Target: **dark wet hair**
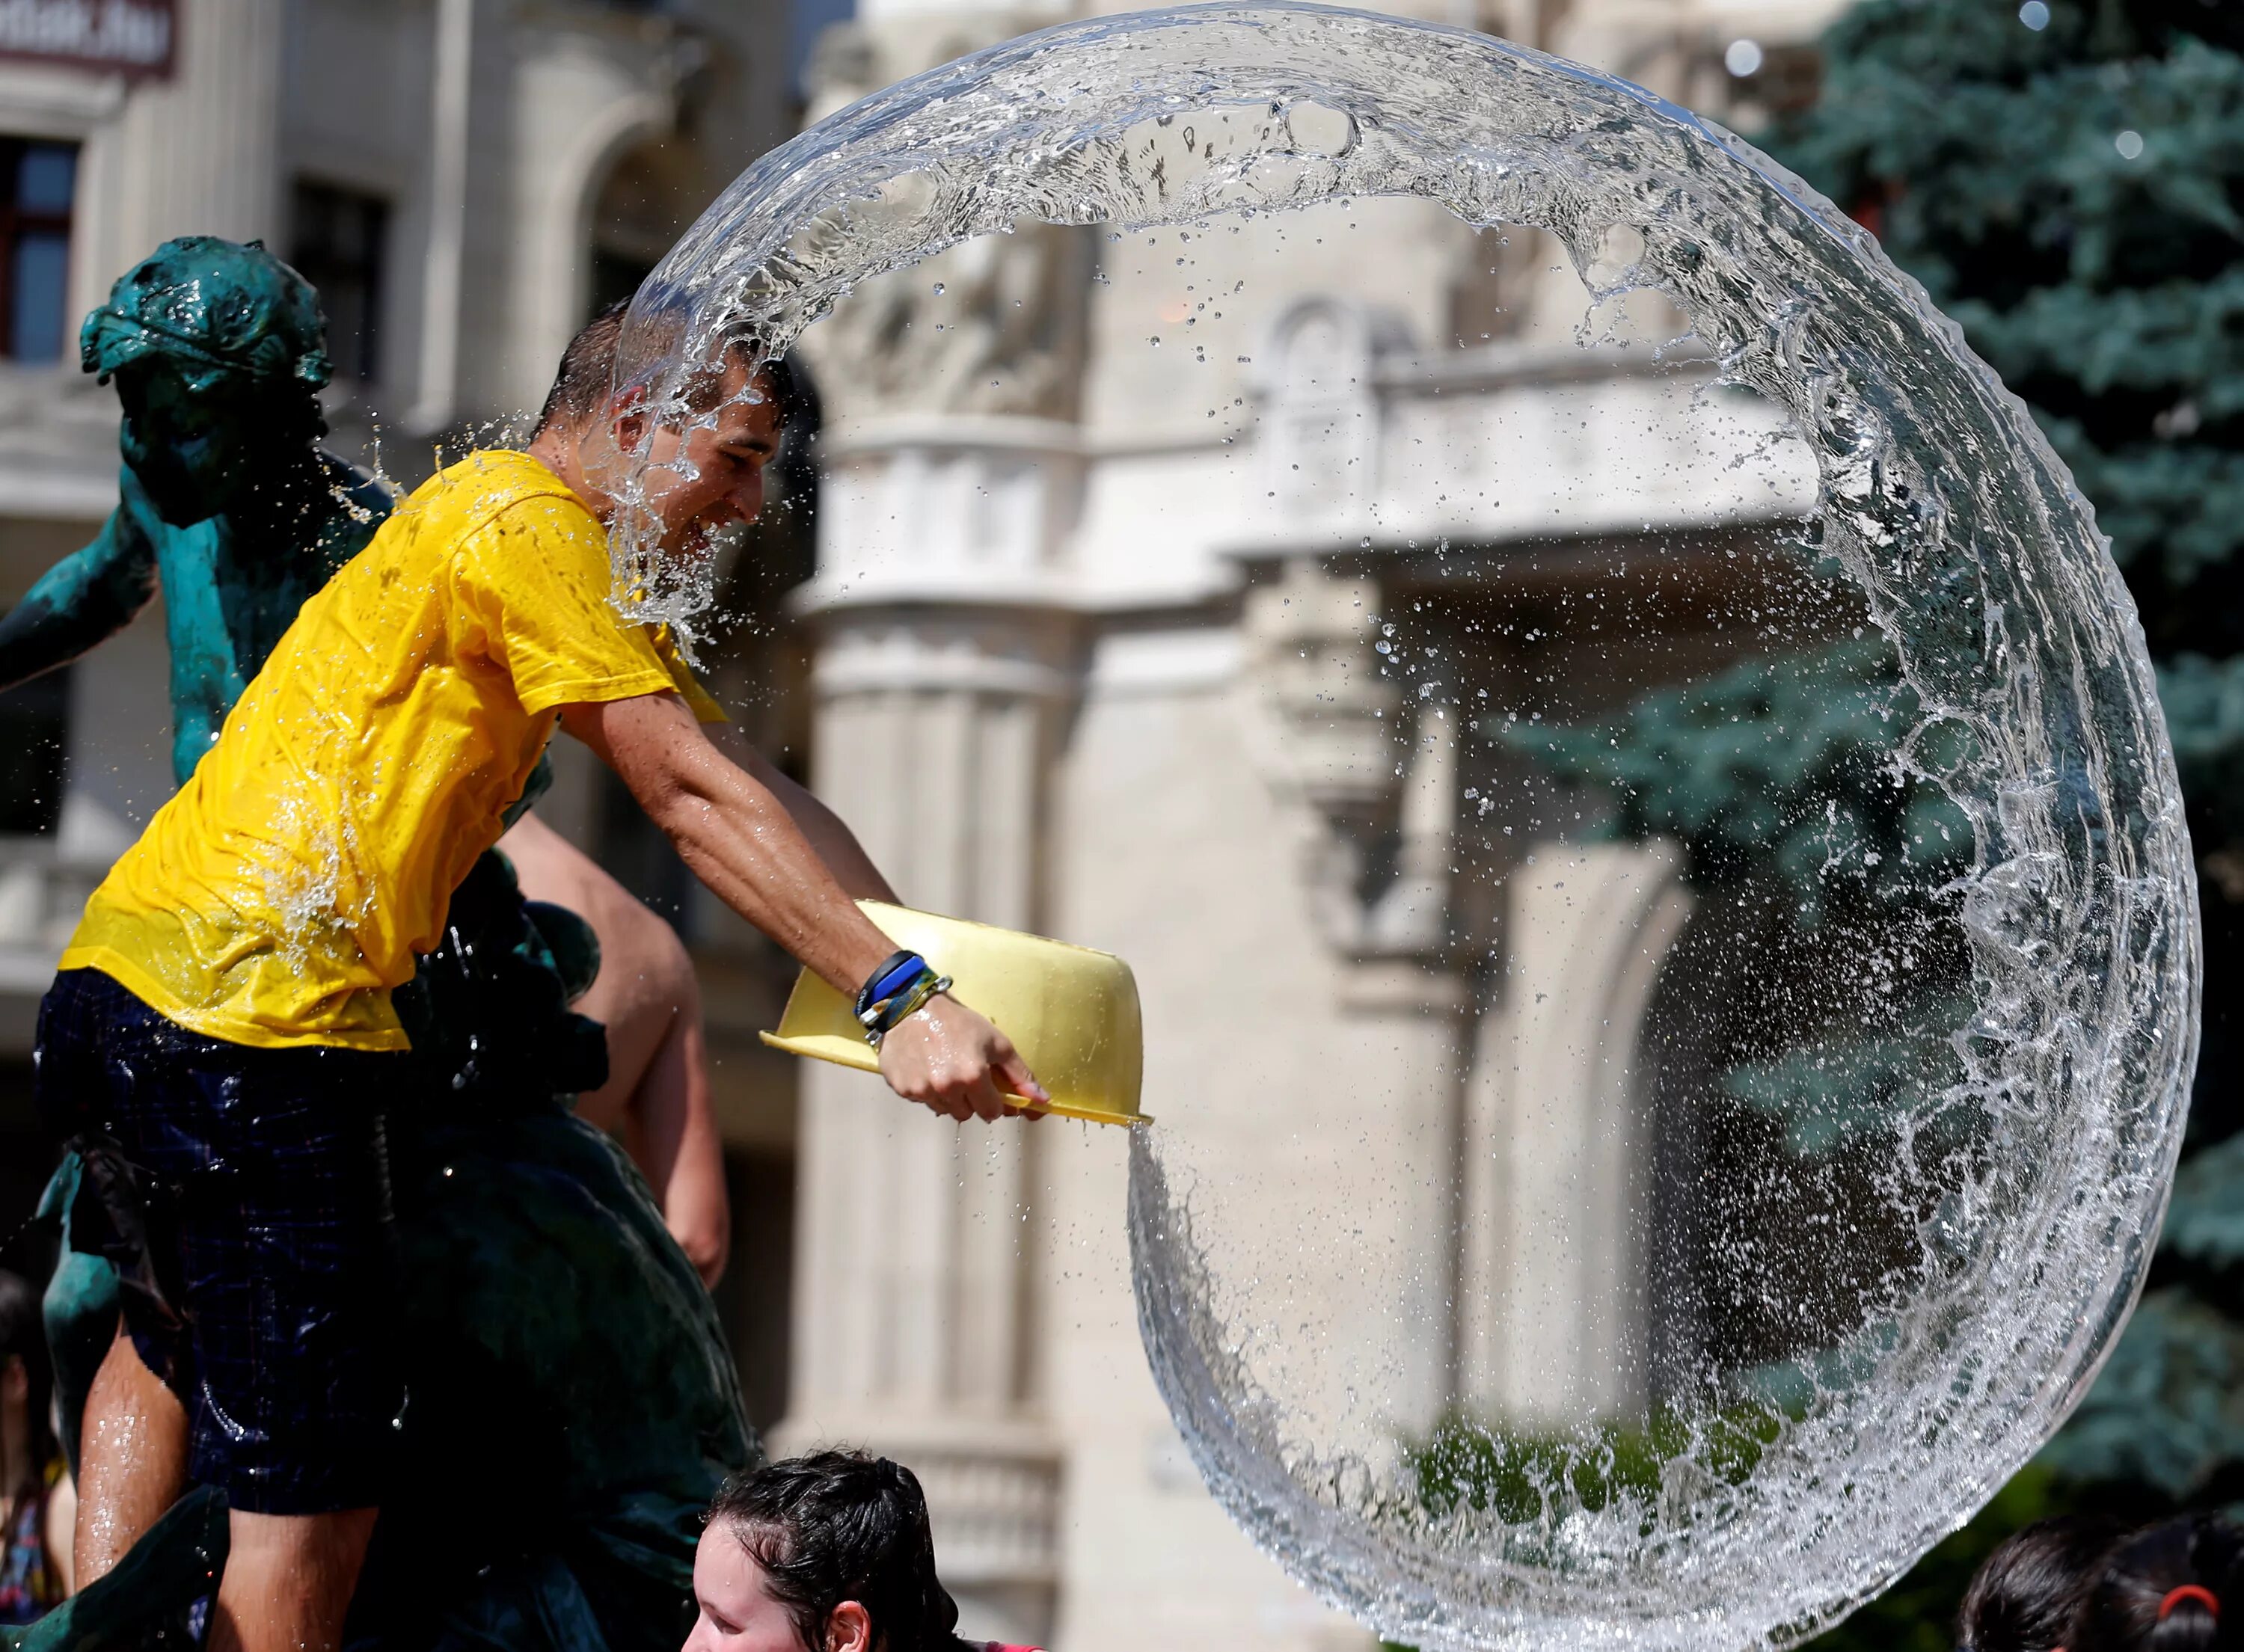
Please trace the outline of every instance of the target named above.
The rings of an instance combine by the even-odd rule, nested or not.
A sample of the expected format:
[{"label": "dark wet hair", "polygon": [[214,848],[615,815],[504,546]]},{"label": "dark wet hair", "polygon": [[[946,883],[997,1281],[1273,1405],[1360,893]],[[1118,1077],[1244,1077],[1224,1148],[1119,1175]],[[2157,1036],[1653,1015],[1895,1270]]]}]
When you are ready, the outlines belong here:
[{"label": "dark wet hair", "polygon": [[2214,1652],[2244,1647],[2244,1532],[2220,1517],[2203,1515],[2171,1520],[2128,1538],[2108,1554],[2086,1597],[2068,1652]]},{"label": "dark wet hair", "polygon": [[2048,1652],[2067,1645],[2080,1608],[2098,1576],[2104,1556],[2120,1541],[2126,1529],[2117,1522],[2099,1517],[2065,1516],[2033,1522],[2009,1536],[1991,1552],[1971,1581],[1958,1615],[1957,1642],[1968,1652]]},{"label": "dark wet hair", "polygon": [[29,1408],[33,1460],[43,1469],[55,1449],[50,1428],[50,1407],[52,1387],[52,1368],[38,1294],[25,1278],[11,1271],[0,1270],[0,1366],[11,1359],[23,1361],[29,1378]]},{"label": "dark wet hair", "polygon": [[[564,352],[555,379],[539,414],[536,428],[540,433],[558,422],[579,423],[591,416],[603,404],[612,388],[617,356],[632,300],[621,300],[605,307],[576,334]],[[758,369],[767,394],[775,399],[778,421],[783,428],[793,421],[800,412],[794,374],[780,361],[765,361]],[[720,375],[706,371],[696,374],[686,388],[686,403],[695,412],[705,412],[715,405],[722,388]],[[756,352],[754,342],[744,341],[728,345],[728,351]]]},{"label": "dark wet hair", "polygon": [[828,1450],[777,1462],[736,1476],[724,1485],[708,1511],[707,1521],[735,1534],[766,1575],[767,1591],[787,1611],[805,1652],[822,1652],[828,1620],[837,1606],[854,1600],[867,1610],[875,1652],[955,1652],[967,1644],[955,1635],[957,1606],[937,1579],[926,1500],[916,1475],[898,1463],[855,1451]]}]

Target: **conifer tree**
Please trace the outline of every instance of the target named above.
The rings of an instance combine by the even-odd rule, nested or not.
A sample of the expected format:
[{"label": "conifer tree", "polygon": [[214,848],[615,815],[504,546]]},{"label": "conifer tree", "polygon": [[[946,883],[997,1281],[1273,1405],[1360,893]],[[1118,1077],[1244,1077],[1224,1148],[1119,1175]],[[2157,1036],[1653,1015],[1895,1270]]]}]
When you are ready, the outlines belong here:
[{"label": "conifer tree", "polygon": [[[2244,1499],[2244,1061],[2234,1002],[2244,988],[2244,6],[2216,0],[1862,0],[1826,36],[1817,99],[1760,137],[1767,148],[1866,224],[2021,398],[2072,470],[2139,603],[2179,762],[2202,884],[2207,949],[2203,1045],[2183,1166],[2143,1304],[2088,1399],[2031,1471],[1899,1588],[1819,1645],[1943,1649],[1964,1577],[2001,1529],[2074,1500],[2139,1513]],[[1702,888],[1798,887],[1802,810],[1786,815],[1788,790],[1818,795],[1903,846],[1940,817],[1941,799],[1895,791],[1884,758],[1891,723],[1876,714],[1892,685],[1859,650],[1747,664],[1721,678],[1646,696],[1617,725],[1538,742],[1545,763],[1615,789],[1622,833],[1679,837]],[[1788,1075],[1781,1057],[1737,1062],[1727,1089],[1741,1102],[1787,1117]],[[1891,1048],[1862,1049],[1866,1070],[1915,1069]],[[1808,1151],[1795,1110],[1789,1144]]]}]

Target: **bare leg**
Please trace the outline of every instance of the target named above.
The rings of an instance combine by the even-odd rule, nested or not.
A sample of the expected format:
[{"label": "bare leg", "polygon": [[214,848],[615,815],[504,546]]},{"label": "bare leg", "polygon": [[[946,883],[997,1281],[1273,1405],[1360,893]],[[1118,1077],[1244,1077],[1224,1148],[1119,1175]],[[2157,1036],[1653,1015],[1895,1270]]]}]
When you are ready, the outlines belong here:
[{"label": "bare leg", "polygon": [[688,967],[676,985],[677,1004],[662,1042],[629,1100],[627,1139],[635,1159],[658,1193],[666,1225],[705,1282],[713,1288],[723,1272],[730,1249],[730,1221],[722,1143],[711,1100],[698,988]]},{"label": "bare leg", "polygon": [[574,1007],[605,1027],[610,1056],[609,1082],[578,1099],[577,1114],[600,1129],[619,1130],[632,1156],[650,1183],[668,1229],[707,1285],[716,1283],[730,1251],[729,1215],[721,1136],[713,1116],[698,986],[691,958],[672,928],[594,863],[533,815],[524,817],[502,840],[526,896],[566,907],[590,922],[599,938],[603,962],[597,980]]},{"label": "bare leg", "polygon": [[210,1652],[333,1652],[341,1645],[342,1624],[379,1512],[368,1508],[311,1515],[267,1515],[235,1510],[229,1516],[230,1551],[207,1640]]},{"label": "bare leg", "polygon": [[83,1423],[78,1508],[73,1543],[74,1583],[80,1590],[111,1570],[186,1489],[187,1419],[180,1401],[145,1364],[121,1325],[89,1392]]}]

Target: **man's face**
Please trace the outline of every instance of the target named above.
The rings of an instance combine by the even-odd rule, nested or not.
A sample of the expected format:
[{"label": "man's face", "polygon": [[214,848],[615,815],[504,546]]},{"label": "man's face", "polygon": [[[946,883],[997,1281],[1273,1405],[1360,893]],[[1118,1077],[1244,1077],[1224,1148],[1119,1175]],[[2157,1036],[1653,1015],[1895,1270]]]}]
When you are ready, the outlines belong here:
[{"label": "man's face", "polygon": [[721,1521],[705,1528],[698,1546],[693,1582],[699,1615],[682,1652],[804,1652],[787,1612],[766,1591],[764,1573],[735,1532]]},{"label": "man's face", "polygon": [[253,455],[281,429],[297,427],[301,389],[262,390],[241,375],[223,373],[198,386],[162,361],[144,359],[119,369],[114,380],[123,409],[119,448],[164,520],[177,526],[199,522],[226,509],[262,470]]},{"label": "man's face", "polygon": [[644,504],[661,524],[666,550],[693,554],[707,545],[713,534],[730,525],[754,521],[763,506],[765,467],[776,452],[781,435],[777,406],[766,382],[744,357],[728,360],[720,403],[713,416],[698,421],[683,434],[667,428],[655,430],[643,474]]}]

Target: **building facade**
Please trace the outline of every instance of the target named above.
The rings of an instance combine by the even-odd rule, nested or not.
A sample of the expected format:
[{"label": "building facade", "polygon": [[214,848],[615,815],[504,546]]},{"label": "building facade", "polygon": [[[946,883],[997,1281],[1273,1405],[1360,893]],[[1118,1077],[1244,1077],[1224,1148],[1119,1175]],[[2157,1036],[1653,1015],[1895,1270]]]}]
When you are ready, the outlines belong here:
[{"label": "building facade", "polygon": [[[1486,704],[1531,717],[1592,714],[1738,655],[1769,532],[1807,502],[1799,464],[1734,465],[1774,433],[1764,410],[1722,404],[1704,361],[1577,341],[1585,289],[1545,239],[1474,233],[1423,203],[1378,202],[1164,247],[1031,225],[868,287],[803,341],[823,411],[815,489],[745,545],[728,593],[749,616],[714,671],[735,712],[840,809],[913,904],[1112,949],[1132,962],[1146,1000],[1148,1109],[1221,1141],[1224,1096],[1300,1096],[1282,1138],[1242,1107],[1236,1149],[1311,1194],[1344,1155],[1406,1183],[1430,1150],[1446,1180],[1375,1218],[1446,1332],[1397,1367],[1395,1413],[1421,1426],[1459,1404],[1554,1418],[1640,1408],[1658,1385],[1639,1167],[1656,1149],[1637,1050],[1692,903],[1668,850],[1570,842],[1562,800],[1477,725]],[[686,221],[762,147],[865,91],[1075,10],[875,0],[824,33],[797,89],[793,15],[745,3],[601,5],[564,0],[176,0],[168,74],[0,60],[0,164],[17,167],[10,279],[10,355],[0,367],[0,599],[85,538],[114,500],[114,402],[75,372],[74,321],[165,234],[263,235],[321,286],[335,331],[337,443],[371,447],[402,482],[424,474],[434,446],[534,408],[563,342],[598,300],[627,291]],[[693,891],[587,763],[573,758],[547,814],[682,924],[700,961],[735,1202],[736,1257],[720,1293],[755,1414],[781,1446],[856,1440],[910,1461],[929,1486],[943,1570],[976,1634],[1085,1652],[1146,1645],[1314,1652],[1370,1644],[1251,1549],[1204,1491],[1146,1372],[1129,1291],[1122,1141],[1084,1126],[965,1129],[898,1108],[862,1075],[792,1063],[758,1046],[790,978],[786,962]],[[0,701],[27,763],[0,856],[0,1036],[15,1054],[84,893],[167,788],[161,630],[147,617],[67,677]],[[1829,0],[1468,0],[1423,12],[1593,63],[1740,124],[1803,91]],[[1626,614],[1656,644],[1615,655],[1579,646],[1592,609]],[[1377,1318],[1388,1282],[1334,1276],[1330,1298]],[[1438,694],[1391,667],[1396,644],[1449,663]],[[1188,381],[1145,341],[1166,331],[1207,356]],[[1640,305],[1623,331],[1653,338],[1685,327]],[[1236,981],[1284,961],[1252,1001]]]}]

